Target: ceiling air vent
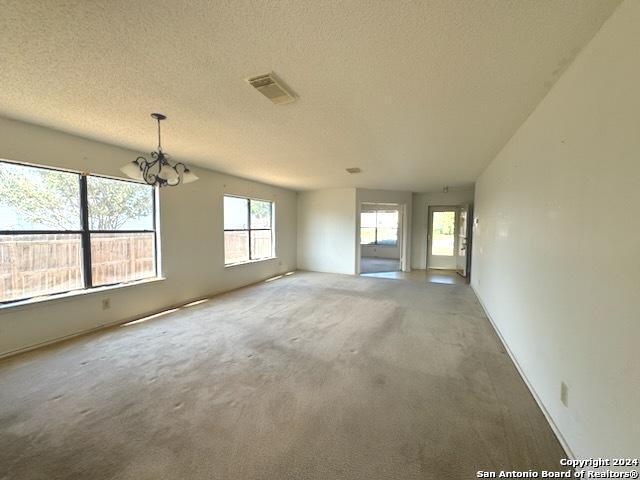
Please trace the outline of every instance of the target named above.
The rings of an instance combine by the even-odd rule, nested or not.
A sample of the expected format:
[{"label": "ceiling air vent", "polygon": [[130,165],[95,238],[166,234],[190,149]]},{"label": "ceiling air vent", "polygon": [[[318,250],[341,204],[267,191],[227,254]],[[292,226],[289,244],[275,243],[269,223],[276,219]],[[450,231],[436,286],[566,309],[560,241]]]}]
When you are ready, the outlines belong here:
[{"label": "ceiling air vent", "polygon": [[278,105],[289,103],[295,101],[295,96],[284,87],[282,81],[278,80],[276,76],[272,73],[256,76],[248,79],[247,82],[275,104]]}]

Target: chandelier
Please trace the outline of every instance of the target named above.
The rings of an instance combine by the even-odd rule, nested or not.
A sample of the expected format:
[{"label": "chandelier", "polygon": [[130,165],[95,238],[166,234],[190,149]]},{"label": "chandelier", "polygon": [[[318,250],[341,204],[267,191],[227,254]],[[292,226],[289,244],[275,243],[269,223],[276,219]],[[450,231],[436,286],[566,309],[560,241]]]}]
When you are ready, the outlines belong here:
[{"label": "chandelier", "polygon": [[183,162],[173,163],[169,161],[169,156],[162,151],[161,142],[161,127],[160,122],[168,117],[160,113],[152,113],[150,116],[157,120],[158,130],[158,150],[150,153],[151,160],[147,160],[144,156],[140,156],[135,160],[123,166],[120,170],[130,178],[143,181],[150,185],[162,187],[167,186],[174,186],[184,183],[190,183],[199,179]]}]

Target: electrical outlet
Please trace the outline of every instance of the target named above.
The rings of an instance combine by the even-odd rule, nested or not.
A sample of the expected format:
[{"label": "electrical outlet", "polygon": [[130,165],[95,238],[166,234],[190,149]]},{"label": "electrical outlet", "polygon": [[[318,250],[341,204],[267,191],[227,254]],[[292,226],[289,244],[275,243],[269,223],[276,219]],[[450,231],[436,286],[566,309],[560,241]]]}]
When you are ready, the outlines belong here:
[{"label": "electrical outlet", "polygon": [[569,389],[567,385],[563,382],[561,382],[560,395],[560,399],[564,406],[568,408],[568,401]]},{"label": "electrical outlet", "polygon": [[103,310],[110,309],[111,305],[111,303],[110,298],[106,298],[102,300],[102,308]]}]

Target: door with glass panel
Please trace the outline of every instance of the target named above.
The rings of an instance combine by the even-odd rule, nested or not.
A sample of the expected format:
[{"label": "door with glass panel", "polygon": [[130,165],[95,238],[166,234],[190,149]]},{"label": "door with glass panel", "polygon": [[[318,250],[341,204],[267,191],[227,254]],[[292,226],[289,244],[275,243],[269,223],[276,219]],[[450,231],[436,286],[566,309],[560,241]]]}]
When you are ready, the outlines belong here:
[{"label": "door with glass panel", "polygon": [[430,207],[429,214],[428,247],[427,264],[427,268],[440,269],[449,269],[453,270],[457,269],[458,231],[458,223],[459,207]]}]

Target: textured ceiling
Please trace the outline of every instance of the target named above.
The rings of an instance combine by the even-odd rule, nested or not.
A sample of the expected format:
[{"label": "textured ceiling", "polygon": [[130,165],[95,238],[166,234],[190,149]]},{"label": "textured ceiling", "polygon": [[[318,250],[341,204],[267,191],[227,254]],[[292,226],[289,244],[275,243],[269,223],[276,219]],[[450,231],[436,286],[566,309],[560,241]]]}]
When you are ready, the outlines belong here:
[{"label": "textured ceiling", "polygon": [[[538,103],[556,79],[619,4],[618,0],[503,0],[345,1],[323,0],[260,1],[0,0],[0,115],[24,120],[142,151],[155,148],[155,129],[148,113],[159,110],[169,116],[163,134],[165,150],[175,158],[212,169],[296,189],[348,186],[423,191],[472,183]],[[295,103],[277,107],[246,84],[245,78],[274,70],[300,97]],[[362,174],[347,175],[345,167],[360,166]]]}]

